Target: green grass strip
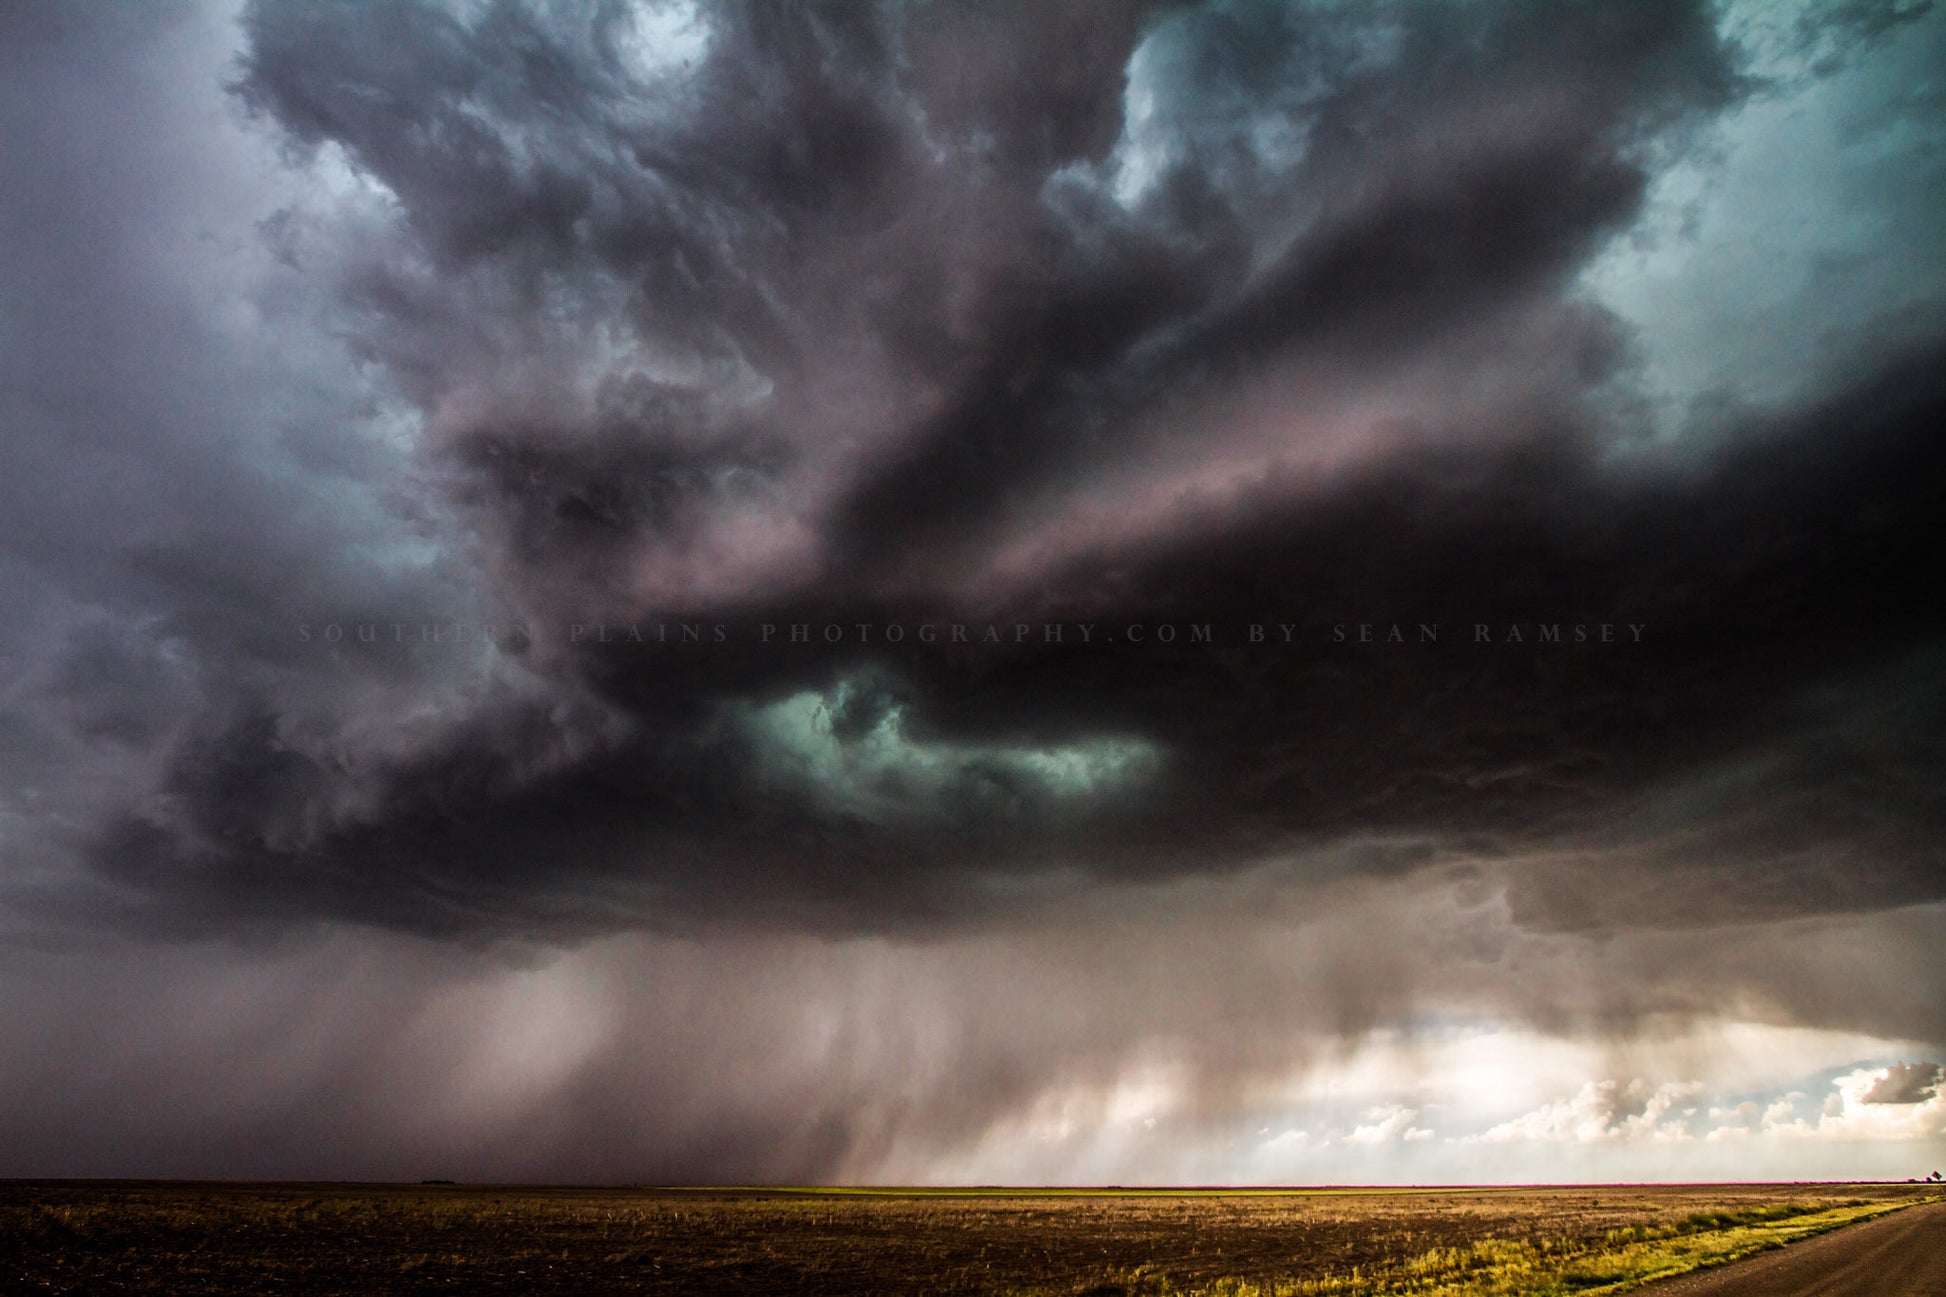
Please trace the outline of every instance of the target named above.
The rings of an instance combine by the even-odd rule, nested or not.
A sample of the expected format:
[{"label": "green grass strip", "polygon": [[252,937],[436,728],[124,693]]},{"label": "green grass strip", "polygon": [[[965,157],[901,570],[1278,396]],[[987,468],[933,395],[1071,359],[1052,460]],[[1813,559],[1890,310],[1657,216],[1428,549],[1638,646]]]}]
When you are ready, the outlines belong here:
[{"label": "green grass strip", "polygon": [[1717,1266],[1847,1225],[1943,1198],[1935,1196],[1906,1202],[1857,1202],[1822,1210],[1784,1204],[1736,1211],[1697,1214],[1674,1224],[1613,1229],[1594,1239],[1563,1238],[1538,1242],[1489,1238],[1465,1246],[1438,1248],[1404,1260],[1319,1278],[1266,1282],[1230,1278],[1183,1288],[1158,1273],[1138,1271],[1122,1277],[1122,1291],[1146,1297],[1603,1297],[1691,1271]]}]

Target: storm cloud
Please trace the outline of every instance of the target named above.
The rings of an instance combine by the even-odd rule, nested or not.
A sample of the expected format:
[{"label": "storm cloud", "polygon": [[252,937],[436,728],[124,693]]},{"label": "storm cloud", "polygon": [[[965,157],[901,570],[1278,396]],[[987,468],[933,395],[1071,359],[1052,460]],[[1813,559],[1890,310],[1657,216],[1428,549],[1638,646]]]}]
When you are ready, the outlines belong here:
[{"label": "storm cloud", "polygon": [[[365,949],[402,996],[574,962],[719,1074],[778,1047],[798,1060],[765,1094],[591,1144],[631,1086],[708,1101],[609,1010],[518,1103],[574,1114],[478,1174],[681,1178],[921,1175],[925,1157],[1027,1128],[1057,1090],[1097,1103],[1146,1066],[1198,1138],[1217,1139],[1287,1078],[1400,1025],[1444,1014],[1605,1041],[1728,1017],[1933,1049],[1946,1035],[1932,942],[1946,909],[1946,618],[1932,592],[1946,501],[1946,185],[1936,67],[1946,21],[1925,6],[1155,5],[252,4],[237,9],[14,7],[4,23],[5,180],[0,504],[4,921],[24,989],[82,951],[165,950],[183,989],[201,984],[182,951],[258,950],[306,1019],[319,950]],[[1630,1073],[1614,1069],[1469,1132],[1503,1146],[1589,1121],[1660,1129],[1691,1081]],[[244,1166],[254,1136],[212,1118],[156,1137],[153,1167]],[[1338,1147],[1401,1145],[1442,1101],[1403,1091],[1336,1119]],[[721,1049],[618,969],[719,999]],[[407,1086],[410,1050],[349,1029],[330,1046]],[[382,1148],[391,1099],[316,1097]],[[1895,1068],[1857,1103],[1921,1103],[1920,1077]],[[1807,191],[1768,165],[1794,112]],[[193,1030],[152,1066],[176,1076],[213,1043]],[[988,1023],[981,985],[1044,1007]],[[884,996],[888,1023],[861,1026],[844,999]],[[115,1048],[80,1032],[62,1067]],[[823,1012],[852,1054],[799,1023]]]}]

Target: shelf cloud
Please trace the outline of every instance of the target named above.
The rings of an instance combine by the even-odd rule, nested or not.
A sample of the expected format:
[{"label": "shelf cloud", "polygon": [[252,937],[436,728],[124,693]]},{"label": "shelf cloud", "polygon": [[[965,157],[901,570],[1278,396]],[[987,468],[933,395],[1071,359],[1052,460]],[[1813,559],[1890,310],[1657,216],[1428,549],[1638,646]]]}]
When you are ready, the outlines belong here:
[{"label": "shelf cloud", "polygon": [[[1306,1127],[1275,1096],[1371,1034],[1466,1021],[1613,1042],[1726,1019],[1876,1043],[1773,1081],[1844,1094],[1839,1120],[1935,1142],[1930,1100],[1946,1033],[1936,946],[1946,905],[1946,618],[1930,593],[1946,494],[1946,186],[1937,67],[1946,21],[1927,6],[1135,4],[247,4],[119,9],[26,4],[3,17],[0,351],[0,852],[0,1018],[121,997],[73,964],[167,950],[168,1002],[262,972],[251,1051],[329,1013],[310,991],[327,949],[371,971],[322,1049],[368,1087],[337,1101],[365,1142],[333,1170],[383,1167],[414,1062],[378,1019],[388,994],[416,1004],[452,1068],[528,1014],[573,1024],[491,1114],[556,1112],[488,1175],[860,1178],[951,1164],[1043,1174],[1259,1175],[1193,1152],[1263,1112],[1298,1159],[1556,1144],[1707,1144],[1682,1107],[1735,1102],[1675,1052],[1453,1120],[1448,1096],[1400,1082]],[[148,1053],[83,1031],[16,1087],[98,1065],[161,1104],[221,1034],[192,1028]],[[214,1117],[155,1136],[147,1167],[249,1169],[251,1139]],[[713,1101],[618,1013],[682,1036],[714,1076],[789,1060],[762,1096]],[[590,1134],[640,1086],[676,1105],[607,1152]],[[991,1149],[1064,1147],[1074,1125],[1145,1133],[1061,1163]],[[108,1166],[6,1132],[34,1166]],[[272,1109],[315,1085],[287,1070],[260,1091]]]}]

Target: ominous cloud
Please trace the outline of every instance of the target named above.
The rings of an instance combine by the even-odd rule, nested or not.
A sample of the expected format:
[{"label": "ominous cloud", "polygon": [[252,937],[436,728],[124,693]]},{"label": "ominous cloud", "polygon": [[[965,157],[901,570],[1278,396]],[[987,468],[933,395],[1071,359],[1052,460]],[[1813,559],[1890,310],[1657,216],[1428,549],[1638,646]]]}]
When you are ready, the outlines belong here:
[{"label": "ominous cloud", "polygon": [[[618,1147],[671,1175],[864,1175],[1022,1123],[1055,1088],[1109,1095],[1133,1067],[1162,1066],[1205,1135],[1255,1109],[1276,1077],[1424,1011],[1602,1035],[1727,1016],[1928,1046],[1946,1036],[1924,950],[1946,901],[1946,616],[1931,593],[1946,502],[1946,186],[1937,67],[1946,20],[1920,6],[1169,5],[252,4],[240,9],[12,7],[0,22],[1,165],[0,460],[1,849],[10,940],[58,952],[100,941],[289,942],[318,930],[542,961],[563,947],[682,965],[669,981],[722,987],[726,1069],[784,1030],[760,1000],[794,978],[857,992],[922,950],[992,986],[1010,949],[1050,1010],[1002,1029],[945,988],[887,1009],[900,1022],[944,1021],[951,1044],[874,1037],[851,1056],[805,1047],[801,1084],[719,1111],[686,1153],[677,1119]],[[503,1164],[529,1174],[628,1174],[582,1140],[652,1064],[647,1036],[601,1038],[536,1085],[582,1115]],[[1691,1080],[1609,1072],[1473,1128],[1484,1145],[1664,1128]],[[1337,1147],[1431,1142],[1433,1101],[1394,1093],[1342,1118]],[[1063,956],[1064,934],[1177,949],[1125,1009],[1103,1009],[1142,961]],[[1786,119],[1800,122],[1807,192],[1790,192],[1769,164]],[[1857,1103],[1922,1103],[1921,1078],[1894,1068]],[[929,1049],[934,1079],[895,1099],[874,1086]],[[385,954],[386,979],[460,977]],[[1863,931],[1879,953],[1851,964],[1835,953]]]}]

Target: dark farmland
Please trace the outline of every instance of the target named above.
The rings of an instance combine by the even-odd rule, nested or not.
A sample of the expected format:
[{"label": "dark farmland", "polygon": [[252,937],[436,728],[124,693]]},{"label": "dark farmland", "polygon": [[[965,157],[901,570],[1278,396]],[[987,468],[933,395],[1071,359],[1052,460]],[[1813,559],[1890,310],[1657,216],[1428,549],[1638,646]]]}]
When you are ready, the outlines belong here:
[{"label": "dark farmland", "polygon": [[1898,1184],[1587,1186],[1503,1189],[1222,1191],[896,1191],[581,1189],[481,1186],[11,1181],[0,1183],[0,1291],[68,1293],[833,1293],[1322,1293],[1567,1291],[1538,1284],[1549,1258],[1590,1257],[1749,1233],[1751,1226],[1928,1198],[1937,1186]]}]

